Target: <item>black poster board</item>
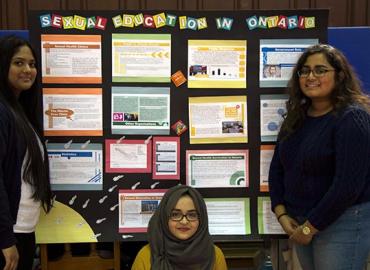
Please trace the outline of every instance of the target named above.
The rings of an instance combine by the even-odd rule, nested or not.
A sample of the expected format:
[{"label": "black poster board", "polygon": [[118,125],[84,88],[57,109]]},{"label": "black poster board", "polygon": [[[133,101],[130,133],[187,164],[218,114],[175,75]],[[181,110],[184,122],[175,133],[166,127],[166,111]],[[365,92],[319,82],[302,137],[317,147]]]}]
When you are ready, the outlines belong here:
[{"label": "black poster board", "polygon": [[[82,136],[60,137],[47,136],[48,143],[65,143],[72,139],[74,143],[83,143],[89,140],[93,143],[102,143],[104,152],[104,140],[109,139],[118,139],[123,135],[113,135],[111,131],[111,88],[115,86],[125,86],[140,87],[145,86],[170,87],[170,126],[180,119],[187,125],[189,124],[188,113],[188,97],[215,96],[247,96],[248,143],[208,144],[189,144],[189,132],[180,135],[181,146],[180,159],[181,173],[180,182],[185,183],[185,150],[238,149],[249,149],[249,185],[248,189],[236,188],[204,188],[198,189],[205,198],[222,198],[245,197],[250,198],[250,218],[251,234],[243,236],[236,235],[216,236],[216,240],[254,240],[264,238],[258,234],[257,225],[257,196],[268,196],[268,193],[259,192],[260,164],[260,146],[264,144],[260,137],[260,95],[284,93],[284,87],[259,87],[259,48],[261,39],[317,39],[322,43],[327,43],[328,10],[287,10],[211,11],[196,12],[190,11],[163,11],[163,13],[196,18],[206,17],[208,28],[200,30],[179,29],[178,21],[174,27],[166,26],[159,28],[147,28],[140,26],[131,28],[123,27],[115,28],[112,22],[113,17],[124,14],[158,14],[162,11],[146,11],[141,10],[119,11],[63,11],[31,11],[29,15],[30,39],[41,59],[40,39],[42,34],[56,34],[101,35],[102,41],[102,84],[43,84],[42,88],[49,88],[98,87],[103,89],[103,136],[91,137]],[[188,39],[247,40],[247,88],[243,89],[239,88],[230,89],[222,88],[215,89],[187,88],[187,83],[177,87],[172,83],[112,83],[112,54],[111,43],[112,33],[120,33],[171,34],[171,75],[180,69],[187,76]],[[139,241],[147,239],[144,233],[134,234],[134,237],[123,239],[118,230],[118,208],[114,211],[110,211],[109,207],[117,204],[119,189],[130,189],[139,179],[141,183],[137,189],[149,189],[154,182],[151,173],[124,173],[124,181],[113,182],[116,173],[108,173],[104,171],[103,190],[97,191],[56,191],[56,200],[72,208],[82,216],[89,224],[95,233],[99,233],[98,241]],[[100,16],[108,19],[104,30],[94,28],[85,30],[56,28],[52,27],[41,27],[40,18],[44,14],[67,16],[78,15],[84,17]],[[315,27],[307,29],[257,28],[250,31],[245,20],[253,16],[296,16],[315,17]],[[233,18],[231,30],[217,29],[216,18]],[[178,184],[179,180],[164,180],[154,188],[159,189],[166,189]],[[146,139],[148,135],[125,135],[129,139]],[[69,201],[76,194],[78,195],[73,205],[69,205]],[[109,188],[116,184],[118,185],[114,192],[108,192]],[[98,204],[99,199],[107,195],[104,204]],[[87,199],[90,199],[89,207],[81,207]],[[105,218],[104,222],[97,224],[95,220]],[[169,136],[177,136],[172,129]]]}]

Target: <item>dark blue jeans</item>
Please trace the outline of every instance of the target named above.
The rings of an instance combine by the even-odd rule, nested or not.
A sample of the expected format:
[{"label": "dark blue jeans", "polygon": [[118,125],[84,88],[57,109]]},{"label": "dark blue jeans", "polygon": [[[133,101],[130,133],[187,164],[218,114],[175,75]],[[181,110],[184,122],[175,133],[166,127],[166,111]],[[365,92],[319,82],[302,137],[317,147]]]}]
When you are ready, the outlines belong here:
[{"label": "dark blue jeans", "polygon": [[316,234],[310,244],[306,246],[295,244],[299,260],[302,266],[303,270],[360,270],[364,269],[365,264],[370,252],[370,202],[353,206],[346,210],[340,218],[324,230]]}]

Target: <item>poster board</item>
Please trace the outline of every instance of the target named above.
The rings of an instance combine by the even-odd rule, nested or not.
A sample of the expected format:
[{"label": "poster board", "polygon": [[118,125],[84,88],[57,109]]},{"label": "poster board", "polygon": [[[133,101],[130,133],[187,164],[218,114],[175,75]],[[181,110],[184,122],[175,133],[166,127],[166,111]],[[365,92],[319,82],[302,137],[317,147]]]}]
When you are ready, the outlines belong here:
[{"label": "poster board", "polygon": [[[164,190],[180,183],[186,184],[186,150],[210,151],[215,150],[248,150],[248,186],[220,188],[208,186],[197,188],[205,199],[229,202],[236,198],[243,201],[245,231],[241,233],[214,234],[214,240],[256,240],[262,237],[258,232],[258,197],[269,195],[264,191],[260,191],[260,145],[275,143],[261,141],[260,114],[260,95],[284,94],[284,85],[274,85],[272,77],[268,87],[260,87],[260,55],[261,40],[305,40],[302,44],[307,45],[307,39],[323,43],[327,41],[328,10],[207,11],[202,12],[182,11],[150,11],[132,10],[127,11],[31,11],[29,15],[30,37],[40,57],[43,50],[49,49],[41,44],[41,35],[86,35],[100,37],[101,44],[76,44],[66,39],[63,48],[56,48],[68,59],[73,59],[72,47],[81,46],[81,50],[94,46],[100,46],[101,56],[101,82],[69,81],[54,83],[44,82],[42,88],[61,88],[65,90],[81,88],[102,88],[103,111],[102,120],[102,135],[47,136],[49,143],[101,144],[106,154],[106,140],[120,141],[133,140],[149,143],[158,136],[179,137],[179,177],[175,174],[174,179],[153,179],[152,171],[111,172],[103,164],[102,190],[89,190],[85,191],[71,190],[55,191],[57,204],[55,210],[61,212],[41,217],[40,228],[47,224],[47,230],[37,230],[38,243],[52,243],[54,234],[60,224],[70,222],[72,230],[59,237],[67,242],[90,241],[146,241],[146,233],[119,233],[119,190]],[[216,107],[199,105],[190,126],[189,99],[217,100],[223,97],[242,97],[247,106],[231,103]],[[121,122],[139,129],[144,125],[154,125],[162,132],[112,132],[112,121]],[[99,74],[99,58],[85,51],[91,64],[81,63],[85,70],[75,69],[90,74]],[[282,67],[284,57],[275,48],[265,65]],[[136,152],[142,154],[142,148],[138,147],[120,153],[127,156]],[[286,42],[286,57],[297,43]],[[200,143],[190,143],[190,135],[198,136]],[[158,66],[158,71],[144,64],[150,62]],[[123,93],[125,97],[113,100],[111,96]],[[200,130],[208,132],[206,140],[202,140]],[[129,91],[138,88],[142,89],[139,95]],[[208,139],[216,134],[225,140]],[[239,138],[241,133],[244,140],[232,140],[233,135]],[[75,62],[68,63],[70,68],[77,63],[78,57]],[[221,115],[225,120],[217,120],[216,115]],[[212,126],[204,126],[212,118]],[[62,61],[53,63],[57,69]],[[81,237],[80,227],[86,229]],[[174,83],[170,81],[175,73]],[[79,235],[78,241],[72,235]],[[59,56],[56,49],[55,57]],[[104,163],[107,156],[103,155]]]}]

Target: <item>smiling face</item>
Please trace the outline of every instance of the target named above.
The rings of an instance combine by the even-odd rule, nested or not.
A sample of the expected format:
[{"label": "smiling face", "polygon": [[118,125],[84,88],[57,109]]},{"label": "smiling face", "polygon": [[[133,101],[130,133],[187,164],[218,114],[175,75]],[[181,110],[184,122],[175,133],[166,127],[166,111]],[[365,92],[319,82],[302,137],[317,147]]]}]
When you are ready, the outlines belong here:
[{"label": "smiling face", "polygon": [[33,54],[31,50],[28,46],[24,45],[19,48],[19,50],[15,53],[10,62],[8,77],[8,81],[10,86],[14,92],[15,96],[19,96],[21,92],[30,89],[35,81],[37,73],[36,62]]},{"label": "smiling face", "polygon": [[[199,226],[199,220],[189,221],[188,221],[186,217],[181,217],[183,218],[179,221],[174,221],[170,219],[169,218],[168,225],[169,229],[172,234],[173,235],[177,238],[181,240],[186,240],[192,237],[196,232]],[[188,213],[188,212],[192,212],[196,211],[196,209],[193,201],[191,197],[187,195],[185,195],[180,198],[177,203],[173,210],[178,211],[179,211],[184,215]]]},{"label": "smiling face", "polygon": [[303,69],[311,69],[309,70],[319,69],[326,70],[322,77],[314,76],[313,72],[310,72],[307,77],[300,77],[299,82],[300,88],[305,96],[311,99],[313,102],[318,101],[329,101],[330,103],[332,93],[334,89],[335,85],[335,72],[333,67],[328,62],[323,53],[318,53],[308,56],[308,57],[302,68]]}]

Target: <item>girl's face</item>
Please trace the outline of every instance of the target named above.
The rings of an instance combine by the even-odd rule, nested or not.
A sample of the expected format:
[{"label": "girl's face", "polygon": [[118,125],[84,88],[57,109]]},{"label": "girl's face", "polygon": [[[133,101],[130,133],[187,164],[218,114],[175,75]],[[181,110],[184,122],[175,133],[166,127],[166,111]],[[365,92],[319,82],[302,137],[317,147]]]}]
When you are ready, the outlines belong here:
[{"label": "girl's face", "polygon": [[170,232],[177,238],[181,240],[186,240],[192,237],[196,232],[199,226],[199,217],[193,201],[191,197],[187,195],[180,197],[177,203],[173,210],[172,210],[169,218],[168,225]]},{"label": "girl's face", "polygon": [[15,95],[18,97],[22,91],[30,89],[35,81],[37,73],[36,62],[31,50],[28,46],[25,45],[20,47],[18,51],[14,54],[10,62],[8,77],[8,81],[10,86],[13,90]]},{"label": "girl's face", "polygon": [[300,87],[304,95],[309,98],[313,101],[330,101],[330,98],[335,86],[335,70],[328,62],[324,54],[320,53],[317,53],[309,56],[300,71],[303,75],[300,76],[299,81]]}]

